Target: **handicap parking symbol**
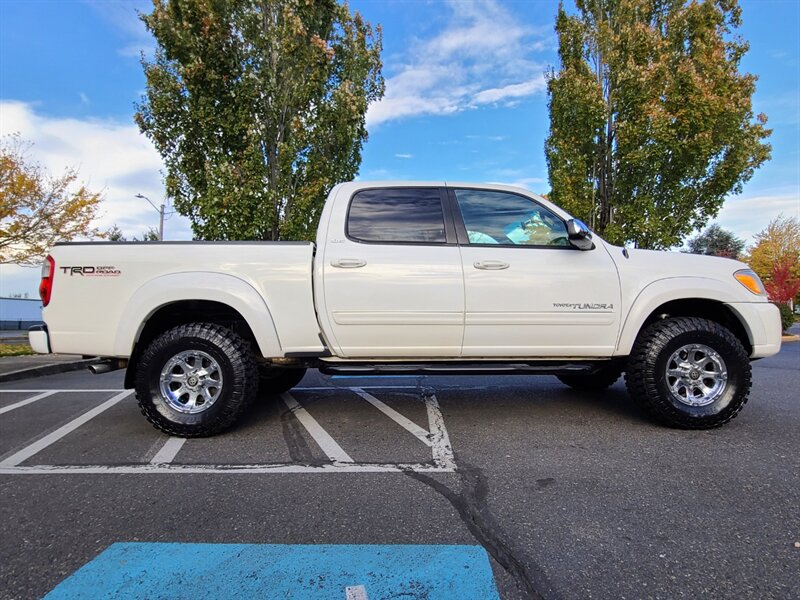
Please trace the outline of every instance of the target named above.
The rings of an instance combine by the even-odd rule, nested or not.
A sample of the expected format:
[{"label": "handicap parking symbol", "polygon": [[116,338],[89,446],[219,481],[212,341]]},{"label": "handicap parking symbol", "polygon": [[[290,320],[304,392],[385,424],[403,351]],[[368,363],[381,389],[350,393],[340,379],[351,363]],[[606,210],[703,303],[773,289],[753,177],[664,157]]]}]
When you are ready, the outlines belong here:
[{"label": "handicap parking symbol", "polygon": [[142,543],[114,543],[45,596],[47,600],[92,598],[139,599],[254,598],[304,600],[378,600],[392,598],[412,600],[499,600],[488,556],[483,547],[470,545],[306,545]]}]

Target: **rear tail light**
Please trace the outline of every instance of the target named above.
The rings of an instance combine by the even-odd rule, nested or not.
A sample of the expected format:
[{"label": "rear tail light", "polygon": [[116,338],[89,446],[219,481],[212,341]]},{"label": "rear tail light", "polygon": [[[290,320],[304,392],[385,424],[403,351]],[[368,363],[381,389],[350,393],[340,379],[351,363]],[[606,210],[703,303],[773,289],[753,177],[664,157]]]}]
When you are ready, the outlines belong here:
[{"label": "rear tail light", "polygon": [[43,306],[47,306],[50,300],[52,289],[53,279],[55,271],[55,263],[53,258],[48,254],[42,266],[42,277],[39,289],[39,294],[43,304]]}]

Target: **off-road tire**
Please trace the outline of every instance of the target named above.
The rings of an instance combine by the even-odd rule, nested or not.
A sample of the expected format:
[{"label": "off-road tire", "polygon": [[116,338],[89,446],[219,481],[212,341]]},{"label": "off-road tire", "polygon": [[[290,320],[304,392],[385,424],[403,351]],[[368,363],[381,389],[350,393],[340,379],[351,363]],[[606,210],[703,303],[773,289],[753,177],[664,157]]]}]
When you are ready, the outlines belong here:
[{"label": "off-road tire", "polygon": [[259,384],[258,393],[260,397],[277,394],[288,391],[294,387],[302,380],[306,373],[307,369],[302,367],[294,368],[259,366]]},{"label": "off-road tire", "polygon": [[[740,411],[747,401],[751,385],[751,367],[748,354],[740,340],[724,326],[709,320],[690,317],[681,317],[661,320],[650,325],[639,335],[630,354],[626,370],[627,389],[633,398],[641,402],[656,419],[669,426],[684,429],[709,429],[718,427],[732,420]],[[675,399],[670,391],[666,373],[667,363],[674,352],[687,344],[701,344],[716,352],[724,361],[728,376],[718,398],[706,406],[690,406]]]},{"label": "off-road tire", "polygon": [[[247,409],[256,395],[258,382],[257,365],[248,342],[232,331],[219,325],[208,323],[193,323],[175,327],[156,337],[144,351],[138,363],[135,383],[136,397],[142,413],[154,427],[172,436],[185,437],[205,437],[217,434],[231,427]],[[162,370],[170,359],[180,353],[189,350],[201,351],[212,357],[220,367],[223,379],[219,396],[209,408],[194,414],[185,414],[172,408],[160,390],[160,378]]]},{"label": "off-road tire", "polygon": [[623,371],[622,366],[615,364],[601,367],[595,372],[588,374],[573,374],[557,375],[557,378],[566,385],[574,389],[582,391],[592,391],[597,392],[605,390],[614,384],[619,378]]}]

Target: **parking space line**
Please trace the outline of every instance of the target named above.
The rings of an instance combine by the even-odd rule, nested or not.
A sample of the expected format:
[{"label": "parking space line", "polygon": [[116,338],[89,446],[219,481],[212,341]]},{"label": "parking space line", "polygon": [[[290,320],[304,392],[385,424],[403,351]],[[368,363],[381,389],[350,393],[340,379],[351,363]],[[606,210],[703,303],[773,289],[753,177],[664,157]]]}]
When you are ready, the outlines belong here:
[{"label": "parking space line", "polygon": [[456,466],[452,446],[449,439],[449,435],[445,427],[442,413],[435,394],[432,391],[424,395],[427,410],[431,435],[433,460],[435,464],[444,468],[455,470]]},{"label": "parking space line", "polygon": [[[0,475],[17,474],[119,474],[216,473],[220,474],[323,473],[401,473],[410,471],[440,473],[452,473],[457,469],[452,448],[438,401],[432,390],[413,386],[367,386],[367,389],[418,389],[426,406],[429,430],[423,428],[360,387],[320,388],[297,388],[302,391],[337,391],[346,390],[351,391],[370,403],[413,435],[431,449],[432,460],[421,463],[383,463],[355,462],[309,412],[289,393],[281,394],[282,401],[308,432],[324,453],[333,462],[320,464],[282,463],[238,464],[173,464],[176,456],[186,442],[185,438],[170,437],[164,441],[149,463],[114,465],[21,465],[27,460],[132,394],[133,390],[112,390],[116,395],[0,462]],[[41,390],[37,395],[21,402],[31,402],[59,392],[77,390]],[[102,390],[82,390],[96,392]]]},{"label": "parking space line", "polygon": [[0,475],[10,475],[77,474],[205,474],[298,474],[321,473],[404,473],[409,471],[431,473],[454,473],[456,468],[422,463],[368,464],[370,463],[351,464],[339,462],[316,465],[307,465],[292,463],[237,465],[169,464],[156,465],[152,464],[118,465],[64,465],[4,466],[0,462]]},{"label": "parking space line", "polygon": [[55,390],[51,390],[49,391],[45,391],[34,396],[21,401],[2,408],[0,408],[0,415],[13,410],[53,395],[58,392]]},{"label": "parking space line", "polygon": [[360,388],[354,387],[349,389],[371,404],[402,427],[412,434],[423,443],[430,447],[433,445],[431,439],[431,433],[410,420],[372,395]]},{"label": "parking space line", "polygon": [[[342,386],[318,386],[314,387],[298,387],[292,388],[292,391],[335,391],[351,389],[350,387]],[[405,386],[392,385],[388,386],[363,386],[364,389],[419,389],[419,386]]]},{"label": "parking space line", "polygon": [[118,393],[125,390],[119,389],[60,389],[56,390],[48,389],[0,389],[0,393],[22,393],[29,392],[33,393],[40,392],[51,391],[55,393],[89,393],[93,392],[106,393]]},{"label": "parking space line", "polygon": [[59,440],[96,416],[115,405],[119,402],[133,393],[133,390],[125,390],[66,424],[40,439],[0,462],[0,468],[11,467],[15,467],[26,460]]},{"label": "parking space line", "polygon": [[186,442],[186,438],[176,437],[169,437],[164,444],[153,457],[150,462],[150,464],[168,464],[172,462],[177,454]]},{"label": "parking space line", "polygon": [[305,428],[325,454],[335,463],[354,463],[354,461],[324,429],[319,424],[287,391],[280,395],[284,403]]}]

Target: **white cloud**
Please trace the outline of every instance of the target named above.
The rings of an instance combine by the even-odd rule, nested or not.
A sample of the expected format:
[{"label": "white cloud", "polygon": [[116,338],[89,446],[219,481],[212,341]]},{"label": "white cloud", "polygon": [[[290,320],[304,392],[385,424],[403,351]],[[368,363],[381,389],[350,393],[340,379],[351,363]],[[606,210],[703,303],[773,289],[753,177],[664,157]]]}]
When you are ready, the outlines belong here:
[{"label": "white cloud", "polygon": [[511,84],[498,88],[493,88],[482,91],[475,95],[474,100],[476,104],[496,103],[508,99],[516,99],[534,94],[544,90],[546,86],[544,75],[540,75],[526,82]]},{"label": "white cloud", "polygon": [[510,12],[493,0],[452,1],[448,3],[452,14],[447,27],[430,40],[414,42],[395,75],[387,77],[385,98],[369,107],[367,123],[372,126],[387,121],[424,114],[445,115],[482,105],[506,101],[515,101],[542,91],[544,66],[533,59],[533,54],[543,49],[549,29],[524,27]]},{"label": "white cloud", "polygon": [[[144,200],[133,197],[139,192],[156,201],[164,196],[161,170],[163,165],[159,155],[146,137],[140,134],[135,124],[109,120],[48,117],[37,113],[33,105],[15,101],[0,101],[0,135],[19,133],[22,139],[34,143],[29,152],[30,159],[40,163],[49,173],[60,174],[69,166],[79,169],[79,179],[92,190],[103,191],[105,197],[94,225],[105,229],[116,223],[127,236],[139,235],[150,227],[158,225],[158,213]],[[165,238],[170,239],[191,239],[191,231],[187,220],[176,214],[165,224]]]},{"label": "white cloud", "polygon": [[795,188],[782,191],[773,195],[765,195],[746,197],[735,197],[726,201],[714,222],[727,229],[731,230],[749,245],[753,242],[753,236],[766,228],[769,222],[782,213],[786,216],[792,216],[800,218],[800,189]]},{"label": "white cloud", "polygon": [[409,159],[413,158],[414,155],[409,153],[396,153],[394,156],[397,158],[405,159]]},{"label": "white cloud", "polygon": [[99,0],[85,0],[100,16],[104,20],[130,41],[117,50],[118,55],[129,58],[139,58],[143,51],[146,57],[152,57],[155,51],[155,43],[139,17],[139,14],[146,14],[152,11],[153,7],[151,0],[125,0],[121,1]]},{"label": "white cloud", "polygon": [[509,181],[503,181],[491,182],[500,185],[507,185],[526,189],[540,193],[542,185],[546,183],[546,180],[542,178],[532,177],[524,177]]}]

